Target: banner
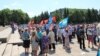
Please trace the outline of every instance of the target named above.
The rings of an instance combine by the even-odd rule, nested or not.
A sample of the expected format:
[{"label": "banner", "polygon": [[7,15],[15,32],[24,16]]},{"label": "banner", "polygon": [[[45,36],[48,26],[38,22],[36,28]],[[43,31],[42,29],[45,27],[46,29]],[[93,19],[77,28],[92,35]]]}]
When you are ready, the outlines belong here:
[{"label": "banner", "polygon": [[59,28],[63,28],[67,26],[68,22],[68,17],[59,22]]}]

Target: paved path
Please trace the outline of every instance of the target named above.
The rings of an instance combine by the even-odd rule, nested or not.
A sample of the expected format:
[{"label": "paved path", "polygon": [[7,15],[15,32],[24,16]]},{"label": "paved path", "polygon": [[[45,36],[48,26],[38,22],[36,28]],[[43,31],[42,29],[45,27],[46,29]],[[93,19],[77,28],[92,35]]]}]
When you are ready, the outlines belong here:
[{"label": "paved path", "polygon": [[[96,54],[97,50],[93,50],[89,48],[88,47],[86,51],[84,51],[79,49],[79,45],[76,43],[72,44],[70,44],[71,46],[71,53],[67,52],[63,47],[62,44],[60,44],[56,45],[56,52],[54,53],[53,51],[48,54],[48,56],[96,56]],[[24,53],[24,48],[21,46],[20,50],[23,50],[20,55],[21,56],[25,56]],[[31,47],[30,49],[30,54],[31,52]],[[28,55],[31,56],[31,55],[32,54]],[[74,40],[75,42],[75,39]],[[39,53],[39,52],[38,51],[38,53]]]},{"label": "paved path", "polygon": [[2,31],[7,28],[8,28],[8,26],[2,27],[1,25],[0,27],[0,31]]},{"label": "paved path", "polygon": [[[62,44],[58,44],[56,45],[56,52],[55,53],[51,52],[48,54],[48,56],[96,56],[96,53],[97,53],[97,47],[95,47],[95,49],[92,49],[87,47],[89,45],[87,45],[87,40],[85,41],[86,42],[85,44],[86,44],[86,51],[84,51],[79,49],[79,44],[77,42],[76,38],[75,39],[73,39],[73,44],[70,44],[71,47],[71,53],[68,52],[63,48]],[[5,56],[7,55],[5,53],[7,52],[9,52],[9,53],[6,53],[10,55],[11,54],[11,55],[15,55],[15,56],[26,56],[24,55],[24,48],[22,46],[18,46],[18,45],[16,46],[16,45],[11,45],[11,44],[19,41],[20,42],[21,41],[17,30],[14,34],[11,34],[11,36],[9,40],[9,42],[8,42],[9,44],[7,45],[7,47],[10,47],[5,49],[5,53],[4,52]],[[30,47],[30,53],[29,56],[31,56],[31,47]],[[10,50],[11,52],[9,52],[9,48],[11,48],[11,50]],[[39,53],[39,51],[38,52]],[[9,54],[9,53],[11,53]],[[18,53],[16,54],[16,53]],[[17,48],[17,49],[16,48]],[[18,55],[17,55],[18,54]]]}]

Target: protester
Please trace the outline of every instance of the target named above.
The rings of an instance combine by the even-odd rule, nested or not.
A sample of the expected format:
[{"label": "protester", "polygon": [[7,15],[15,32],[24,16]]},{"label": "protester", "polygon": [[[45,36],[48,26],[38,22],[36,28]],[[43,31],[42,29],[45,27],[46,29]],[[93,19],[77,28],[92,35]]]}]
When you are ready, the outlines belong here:
[{"label": "protester", "polygon": [[14,23],[14,22],[11,22],[10,26],[11,25],[12,32],[13,34],[15,30]]},{"label": "protester", "polygon": [[87,24],[85,29],[86,31],[86,36],[88,40],[88,36],[87,31],[89,27],[89,25]]},{"label": "protester", "polygon": [[97,38],[96,39],[98,43],[98,47],[97,56],[100,56],[100,24],[98,24],[96,28],[97,32]]},{"label": "protester", "polygon": [[72,38],[75,38],[75,34],[76,30],[75,26],[72,26]]},{"label": "protester", "polygon": [[61,30],[62,29],[58,28],[57,33],[58,40],[61,44],[62,42],[62,35]]},{"label": "protester", "polygon": [[80,26],[78,24],[77,26],[76,30],[77,28],[76,32],[77,38],[77,42],[79,43],[80,31],[79,33]]},{"label": "protester", "polygon": [[49,39],[50,39],[49,47],[50,51],[53,46],[53,48],[54,52],[56,48],[55,45],[55,35],[53,31],[52,30],[51,28],[48,34]]},{"label": "protester", "polygon": [[47,37],[45,30],[43,33],[42,42],[42,46],[43,54],[42,52],[43,56],[47,56],[49,45],[49,40],[48,35]]},{"label": "protester", "polygon": [[69,27],[69,41],[72,42],[72,34],[73,30],[72,25],[67,26]]},{"label": "protester", "polygon": [[37,55],[38,47],[38,39],[35,32],[32,32],[31,41],[32,48],[32,52],[33,56],[39,56]]},{"label": "protester", "polygon": [[39,56],[40,55],[43,53],[42,50],[42,39],[41,41],[42,37],[42,33],[38,27],[37,29],[37,33],[36,34],[38,38],[39,42],[40,50]]},{"label": "protester", "polygon": [[65,29],[61,29],[62,36],[63,44],[63,48],[65,45],[65,39],[64,35],[65,33]]},{"label": "protester", "polygon": [[93,39],[94,45],[98,46],[97,45],[96,40],[97,34],[97,30],[95,25],[93,25]]},{"label": "protester", "polygon": [[54,35],[55,33],[55,37],[56,45],[58,41],[57,34],[57,29],[55,25],[53,28]]},{"label": "protester", "polygon": [[83,25],[80,25],[80,29],[79,30],[80,34],[79,41],[80,45],[80,49],[84,49],[85,51],[85,40],[84,29]]},{"label": "protester", "polygon": [[23,35],[23,31],[24,30],[20,29],[19,30],[20,39],[22,39]]},{"label": "protester", "polygon": [[65,48],[68,50],[70,50],[69,39],[69,29],[68,26],[65,30],[64,36],[65,38]]},{"label": "protester", "polygon": [[29,52],[30,43],[30,39],[28,38],[30,38],[29,33],[27,29],[25,29],[25,31],[23,33],[23,38],[22,36],[23,42],[23,46],[25,49],[25,54],[28,54]]},{"label": "protester", "polygon": [[92,48],[94,48],[93,45],[94,44],[93,41],[93,29],[91,25],[90,24],[87,30],[88,40],[88,46],[90,49],[90,41],[92,44]]}]

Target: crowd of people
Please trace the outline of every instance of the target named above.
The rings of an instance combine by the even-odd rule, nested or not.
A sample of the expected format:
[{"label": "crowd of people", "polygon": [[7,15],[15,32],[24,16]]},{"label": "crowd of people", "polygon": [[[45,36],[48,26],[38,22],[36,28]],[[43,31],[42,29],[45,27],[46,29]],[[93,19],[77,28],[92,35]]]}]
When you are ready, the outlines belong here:
[{"label": "crowd of people", "polygon": [[97,46],[97,41],[98,43],[96,36],[97,38],[97,32],[96,25],[94,24],[90,24],[86,25],[80,24],[82,25],[68,25],[67,27],[63,28],[59,28],[59,27],[55,25],[51,25],[48,29],[45,25],[43,26],[37,27],[35,26],[31,27],[31,29],[28,27],[29,28],[19,29],[19,33],[21,37],[21,38],[23,41],[23,46],[25,49],[25,54],[28,54],[29,52],[29,48],[31,43],[32,51],[32,55],[34,56],[38,56],[37,51],[38,53],[40,47],[40,51],[39,55],[47,56],[47,53],[51,50],[55,51],[57,46],[55,46],[59,43],[62,43],[64,48],[66,49],[64,50],[69,50],[69,51],[71,50],[70,45],[70,43],[74,42],[73,41],[72,39],[77,37],[77,42],[79,43],[80,47],[80,49],[85,50],[86,48],[85,41],[87,38],[88,42],[88,47],[90,48],[94,48],[94,46]]}]

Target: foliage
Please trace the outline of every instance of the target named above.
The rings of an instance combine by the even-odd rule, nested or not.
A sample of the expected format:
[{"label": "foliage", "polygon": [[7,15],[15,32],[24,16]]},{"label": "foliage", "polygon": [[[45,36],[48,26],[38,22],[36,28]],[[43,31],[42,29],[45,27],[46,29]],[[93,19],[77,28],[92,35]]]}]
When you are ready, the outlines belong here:
[{"label": "foliage", "polygon": [[[97,9],[75,9],[75,8],[73,9],[72,8],[62,8],[62,9],[59,9],[49,13],[50,13],[52,16],[56,16],[57,19],[57,22],[61,21],[63,19],[67,17],[69,17],[69,23],[72,23],[72,24],[79,24],[79,23],[93,23],[93,22],[100,22],[100,11],[98,11]],[[49,14],[46,14],[42,12],[41,15],[39,15],[34,17],[36,20],[40,20],[36,22],[39,23],[41,20],[44,20],[44,17],[47,17],[46,19],[47,19]],[[40,16],[41,16],[41,17]],[[36,17],[36,18],[35,18]],[[40,17],[40,18],[39,18]]]},{"label": "foliage", "polygon": [[11,23],[9,22],[15,22],[19,24],[27,23],[30,19],[27,13],[25,13],[21,10],[20,9],[16,10],[11,10],[7,8],[8,9],[4,9],[0,11],[0,25],[4,25],[2,26],[9,24]]}]

